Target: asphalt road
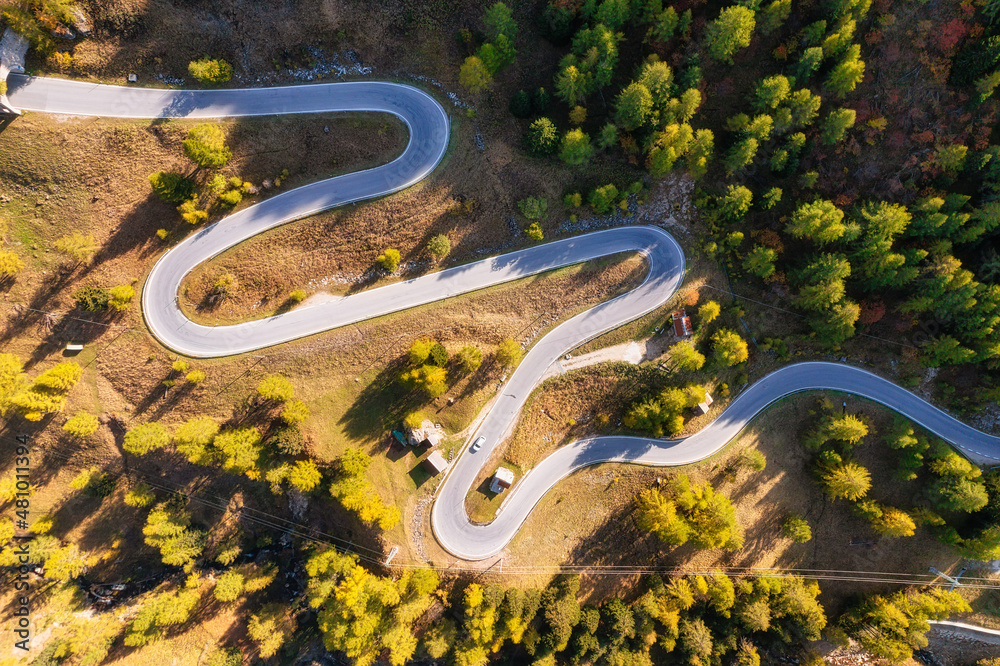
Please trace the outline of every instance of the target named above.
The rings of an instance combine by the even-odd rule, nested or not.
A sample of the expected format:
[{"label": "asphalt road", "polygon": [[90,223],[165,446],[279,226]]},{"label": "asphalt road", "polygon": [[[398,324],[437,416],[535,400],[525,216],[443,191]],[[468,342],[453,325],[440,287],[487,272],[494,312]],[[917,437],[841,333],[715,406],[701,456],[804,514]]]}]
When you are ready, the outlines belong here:
[{"label": "asphalt road", "polygon": [[163,255],[149,274],[142,295],[144,316],[153,335],[170,348],[192,358],[226,356],[263,348],[348,324],[561,267],[631,250],[643,254],[648,264],[648,274],[640,287],[567,320],[536,342],[507,382],[473,437],[485,436],[486,443],[477,453],[464,452],[451,467],[431,511],[431,527],[442,546],[457,557],[470,560],[486,559],[500,552],[515,535],[538,501],[560,480],[579,468],[602,462],[628,462],[651,465],[679,465],[698,461],[719,451],[770,404],[792,393],[815,389],[837,390],[877,401],[909,417],[978,461],[1000,460],[1000,439],[970,428],[906,390],[857,367],[827,363],[801,363],[785,367],[750,386],[708,427],[686,440],[668,441],[634,437],[600,437],[577,441],[556,451],[516,483],[496,520],[487,525],[472,525],[463,506],[482,465],[513,428],[524,402],[552,362],[579,345],[665,304],[684,281],[684,253],[671,235],[656,227],[626,227],[592,233],[533,247],[257,321],[232,326],[206,327],[187,320],[175,303],[182,278],[202,262],[263,231],[330,208],[399,191],[426,177],[440,162],[447,147],[450,129],[446,111],[426,93],[408,86],[376,81],[243,90],[183,91],[119,87],[12,75],[8,81],[10,102],[21,109],[59,114],[141,118],[199,118],[350,111],[392,112],[407,125],[411,137],[402,155],[386,165],[325,180],[281,194],[242,210],[192,235]]}]

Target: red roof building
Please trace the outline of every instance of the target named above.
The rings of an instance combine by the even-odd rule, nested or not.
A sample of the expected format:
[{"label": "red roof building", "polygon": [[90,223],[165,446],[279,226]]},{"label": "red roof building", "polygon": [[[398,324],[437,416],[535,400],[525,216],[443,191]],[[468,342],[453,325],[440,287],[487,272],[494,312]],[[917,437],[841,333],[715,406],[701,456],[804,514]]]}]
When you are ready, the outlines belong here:
[{"label": "red roof building", "polygon": [[686,315],[684,309],[673,313],[672,318],[673,326],[675,335],[679,338],[685,338],[690,337],[693,333],[690,317]]}]

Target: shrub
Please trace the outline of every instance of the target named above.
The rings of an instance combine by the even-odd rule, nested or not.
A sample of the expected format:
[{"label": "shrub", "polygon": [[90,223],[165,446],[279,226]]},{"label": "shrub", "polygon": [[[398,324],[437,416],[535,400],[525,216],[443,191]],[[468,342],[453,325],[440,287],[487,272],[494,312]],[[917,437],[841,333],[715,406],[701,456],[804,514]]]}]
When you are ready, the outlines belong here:
[{"label": "shrub", "polygon": [[236,277],[229,273],[222,273],[216,280],[213,286],[213,289],[216,294],[224,298],[232,295],[237,292],[239,284]]},{"label": "shrub", "polygon": [[443,234],[439,234],[432,237],[428,243],[427,250],[435,259],[440,260],[444,258],[450,253],[451,247],[451,243],[447,236]]},{"label": "shrub", "polygon": [[112,288],[109,293],[109,298],[108,305],[116,311],[121,312],[128,309],[135,294],[134,288],[130,285],[121,285]]},{"label": "shrub", "polygon": [[24,267],[23,261],[13,252],[6,250],[0,250],[0,282],[6,279],[15,277]]},{"label": "shrub", "polygon": [[134,427],[125,434],[122,448],[127,452],[136,455],[143,455],[157,449],[162,449],[170,443],[171,437],[166,427],[157,422],[149,422]]},{"label": "shrub", "polygon": [[78,263],[88,263],[99,248],[93,236],[76,233],[77,232],[61,237],[55,241],[54,246],[58,252]]},{"label": "shrub", "polygon": [[278,403],[283,403],[291,400],[294,396],[294,387],[289,379],[279,374],[270,374],[260,381],[256,390],[259,396],[266,400]]},{"label": "shrub", "polygon": [[103,310],[107,308],[110,300],[110,295],[107,290],[94,286],[82,287],[73,293],[73,297],[78,307],[91,312],[95,312]]},{"label": "shrub", "polygon": [[533,222],[525,228],[525,232],[528,238],[535,241],[541,241],[544,237],[544,233],[539,223],[537,222]]},{"label": "shrub", "polygon": [[[194,197],[177,207],[177,211],[181,214],[183,220],[192,225],[198,224],[204,221],[208,218],[208,211],[199,208],[199,199]],[[157,234],[163,241],[167,234],[166,230],[165,229],[163,235]]]},{"label": "shrub", "polygon": [[547,118],[540,118],[531,123],[525,136],[525,144],[528,152],[533,155],[540,156],[552,154],[557,148],[559,144],[559,139],[557,130],[553,122]]},{"label": "shrub", "polygon": [[81,439],[88,437],[96,432],[99,427],[99,421],[97,417],[84,411],[80,411],[67,420],[62,429],[72,436]]},{"label": "shrub", "polygon": [[518,207],[523,216],[530,220],[540,220],[545,218],[547,213],[547,203],[546,199],[539,197],[529,197],[518,202]]},{"label": "shrub", "polygon": [[224,573],[217,579],[214,591],[214,595],[216,599],[224,603],[230,603],[235,601],[242,596],[244,589],[244,576],[236,571],[230,570]]},{"label": "shrub", "polygon": [[455,358],[461,370],[467,373],[475,372],[481,366],[482,358],[482,353],[477,347],[470,345],[466,345],[457,353]]},{"label": "shrub", "polygon": [[204,371],[195,369],[197,370],[193,370],[186,375],[185,379],[192,384],[196,385],[200,383],[205,380],[206,374]]},{"label": "shrub", "polygon": [[289,296],[289,300],[295,303],[299,303],[303,301],[307,298],[307,292],[301,289],[297,289],[290,292]]},{"label": "shrub", "polygon": [[786,537],[791,539],[797,543],[807,543],[812,537],[810,525],[803,517],[793,514],[787,517],[782,526],[782,534]]},{"label": "shrub", "polygon": [[225,142],[225,135],[220,126],[215,124],[205,123],[193,127],[189,132],[187,138],[181,143],[187,157],[201,168],[217,169],[226,165],[231,157],[231,152]]},{"label": "shrub", "polygon": [[523,355],[523,351],[518,343],[510,338],[506,338],[499,343],[496,352],[496,358],[500,365],[506,368],[514,367],[521,359]]},{"label": "shrub", "polygon": [[140,482],[127,491],[124,497],[124,501],[126,505],[138,508],[142,508],[151,505],[155,499],[152,489],[144,483]]},{"label": "shrub", "polygon": [[282,421],[289,425],[294,425],[300,423],[308,418],[311,412],[307,405],[302,400],[292,399],[287,401],[281,415]]},{"label": "shrub", "polygon": [[387,248],[376,258],[376,262],[381,265],[384,269],[390,273],[397,271],[401,258],[400,252],[398,250],[391,248]]},{"label": "shrub", "polygon": [[430,355],[432,349],[436,342],[428,338],[419,338],[412,343],[408,351],[408,357],[410,364],[417,366],[425,363]]},{"label": "shrub", "polygon": [[206,57],[189,63],[188,70],[190,76],[203,84],[218,84],[227,82],[232,79],[233,72],[233,68],[227,61],[220,59],[211,59]]},{"label": "shrub", "polygon": [[435,342],[432,346],[429,353],[429,360],[432,364],[443,368],[448,363],[449,355],[445,347],[439,343]]},{"label": "shrub", "polygon": [[612,184],[608,184],[592,191],[588,198],[588,202],[597,214],[605,214],[609,212],[618,199],[619,193],[617,188]]},{"label": "shrub", "polygon": [[219,203],[228,207],[234,207],[242,201],[243,196],[241,190],[228,190],[220,194],[218,198]]},{"label": "shrub", "polygon": [[166,202],[180,204],[195,196],[195,183],[181,174],[172,172],[157,171],[148,177],[154,193]]}]

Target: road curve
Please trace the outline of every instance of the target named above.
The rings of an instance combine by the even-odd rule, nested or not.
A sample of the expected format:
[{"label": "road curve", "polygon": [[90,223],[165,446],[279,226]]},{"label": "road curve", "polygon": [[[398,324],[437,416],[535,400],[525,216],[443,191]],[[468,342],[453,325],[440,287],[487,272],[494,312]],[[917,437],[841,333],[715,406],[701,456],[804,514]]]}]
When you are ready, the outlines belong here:
[{"label": "road curve", "polygon": [[472,524],[463,505],[482,465],[510,432],[526,399],[553,360],[584,342],[666,304],[682,283],[685,270],[684,253],[671,235],[656,227],[635,226],[596,232],[533,247],[268,318],[237,325],[213,327],[197,325],[184,317],[175,300],[183,277],[200,263],[263,231],[329,208],[398,191],[425,178],[443,158],[450,132],[447,113],[432,97],[413,87],[385,82],[358,82],[241,90],[191,91],[130,88],[12,75],[8,81],[10,101],[20,109],[60,114],[138,118],[192,118],[357,111],[393,113],[407,125],[411,138],[402,155],[386,165],[321,181],[282,194],[242,210],[192,235],[163,255],[148,276],[142,295],[143,313],[153,335],[176,352],[195,357],[225,356],[263,348],[337,327],[561,267],[629,250],[644,255],[650,268],[643,283],[631,291],[571,318],[537,341],[505,385],[475,434],[487,439],[480,451],[459,456],[441,487],[431,513],[432,530],[443,547],[458,557],[474,561],[496,555],[508,544],[539,500],[560,480],[581,467],[602,462],[629,462],[652,465],[679,465],[698,461],[720,450],[771,403],[792,393],[815,389],[839,390],[877,401],[909,417],[976,460],[1000,460],[1000,439],[972,429],[911,393],[867,371],[836,363],[799,363],[774,372],[745,390],[715,421],[694,436],[676,442],[635,437],[599,437],[580,440],[557,450],[516,484],[498,517],[488,525]]}]

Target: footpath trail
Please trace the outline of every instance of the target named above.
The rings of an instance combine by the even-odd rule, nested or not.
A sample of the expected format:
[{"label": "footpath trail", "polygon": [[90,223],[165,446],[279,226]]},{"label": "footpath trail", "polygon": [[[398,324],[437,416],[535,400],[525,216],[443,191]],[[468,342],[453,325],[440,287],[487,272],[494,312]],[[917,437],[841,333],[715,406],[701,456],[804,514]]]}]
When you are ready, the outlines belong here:
[{"label": "footpath trail", "polygon": [[532,247],[256,321],[212,328],[189,321],[176,303],[182,278],[200,264],[264,231],[330,208],[403,190],[428,176],[444,157],[451,131],[447,113],[432,96],[414,87],[386,82],[335,83],[258,89],[190,91],[124,87],[13,75],[8,78],[9,102],[19,109],[56,114],[132,118],[209,118],[356,111],[391,113],[401,119],[410,131],[409,142],[402,155],[388,164],[316,182],[251,205],[197,232],[165,253],[152,268],[142,291],[143,315],[153,336],[174,351],[190,357],[220,357],[257,350],[363,320],[620,252],[639,252],[650,266],[645,280],[634,290],[598,305],[566,321],[536,342],[504,385],[471,438],[485,437],[485,444],[475,454],[465,449],[448,471],[432,509],[431,522],[436,538],[447,551],[464,560],[483,560],[500,552],[513,538],[536,504],[559,480],[581,467],[608,461],[655,465],[683,465],[706,458],[724,447],[770,404],[797,391],[838,390],[879,402],[917,422],[977,461],[1000,460],[1000,439],[977,431],[895,384],[859,368],[833,363],[796,363],[770,374],[746,389],[715,421],[694,436],[676,442],[637,437],[595,437],[571,443],[549,456],[516,484],[498,517],[487,525],[472,524],[463,507],[481,466],[510,433],[527,398],[554,362],[566,353],[593,338],[665,305],[684,281],[685,263],[682,249],[672,236],[658,227],[636,226],[600,231]]}]

